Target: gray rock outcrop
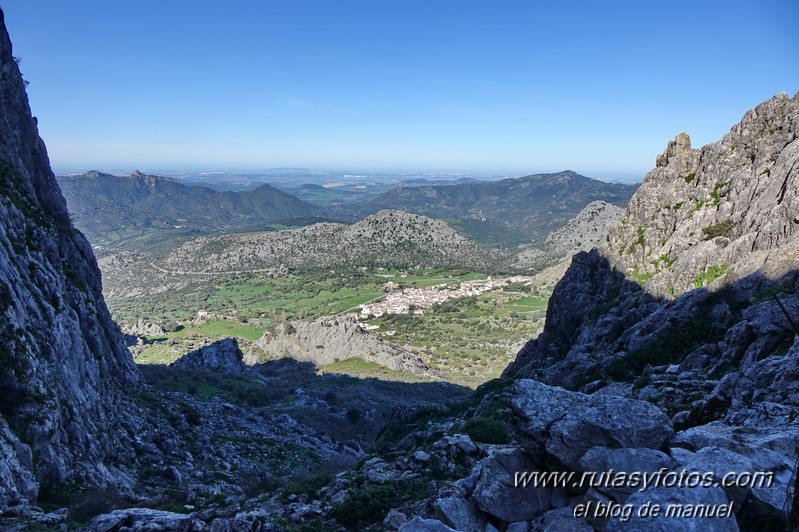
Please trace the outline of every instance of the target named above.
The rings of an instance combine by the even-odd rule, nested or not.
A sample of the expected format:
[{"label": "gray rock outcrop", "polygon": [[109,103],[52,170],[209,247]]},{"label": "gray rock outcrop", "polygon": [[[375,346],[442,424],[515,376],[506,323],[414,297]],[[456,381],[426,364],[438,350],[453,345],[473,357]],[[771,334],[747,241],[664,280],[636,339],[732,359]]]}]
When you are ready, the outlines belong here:
[{"label": "gray rock outcrop", "polygon": [[100,274],[89,243],[72,225],[64,200],[52,172],[44,143],[38,135],[36,120],[32,117],[22,78],[0,13],[0,181],[0,403],[0,439],[4,460],[0,461],[0,513],[44,495],[69,481],[90,485],[130,485],[130,480],[121,470],[133,459],[132,440],[137,422],[123,399],[122,388],[140,386],[142,379],[102,298]]},{"label": "gray rock outcrop", "polygon": [[243,356],[236,340],[232,338],[225,338],[184,355],[169,366],[185,369],[202,369],[219,370],[227,373],[238,374],[243,373],[248,370],[243,361]]},{"label": "gray rock outcrop", "polygon": [[294,321],[279,325],[273,333],[268,332],[253,344],[254,348],[248,358],[248,362],[255,363],[259,358],[276,359],[288,357],[303,361],[309,361],[320,366],[355,357],[374,362],[393,370],[427,374],[427,368],[419,357],[389,343],[363,330],[354,318],[342,316],[324,317],[314,321]]},{"label": "gray rock outcrop", "polygon": [[511,266],[515,268],[540,269],[571,258],[575,254],[581,251],[586,251],[604,244],[608,236],[608,230],[621,219],[625,210],[619,206],[600,200],[589,203],[573,218],[567,222],[565,226],[550,233],[541,247],[532,247],[523,250],[516,254],[511,261]]},{"label": "gray rock outcrop", "polygon": [[[705,499],[735,505],[736,519],[696,520],[610,522],[607,529],[707,529],[734,530],[764,523],[785,524],[778,508],[786,505],[786,490],[799,444],[795,419],[799,419],[799,341],[796,327],[799,304],[799,216],[799,96],[778,95],[750,111],[721,141],[693,150],[687,135],[680,135],[669,146],[631,200],[622,220],[610,229],[607,245],[575,256],[550,300],[544,332],[526,344],[503,376],[540,379],[544,383],[582,391],[611,408],[614,395],[636,398],[657,405],[670,416],[677,434],[665,445],[641,445],[667,454],[658,458],[648,450],[638,467],[653,467],[666,458],[672,463],[663,467],[709,472],[758,471],[773,475],[773,486],[753,489],[732,488],[701,492],[688,489],[663,492],[664,501],[700,502]],[[576,426],[565,434],[559,458],[570,467],[597,469],[615,463],[608,451],[591,448],[584,453],[574,441],[602,445],[604,436]],[[637,503],[661,492],[632,493],[607,490],[601,495]],[[643,425],[655,418],[641,414],[630,416]],[[525,417],[516,410],[517,426],[524,427]],[[586,416],[594,420],[603,418],[595,413]]]}]

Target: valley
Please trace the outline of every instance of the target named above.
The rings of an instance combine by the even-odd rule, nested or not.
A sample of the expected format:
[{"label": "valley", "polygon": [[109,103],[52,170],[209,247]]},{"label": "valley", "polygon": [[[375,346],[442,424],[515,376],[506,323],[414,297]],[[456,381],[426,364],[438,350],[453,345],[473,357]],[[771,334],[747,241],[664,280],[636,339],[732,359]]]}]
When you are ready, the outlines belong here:
[{"label": "valley", "polygon": [[[126,176],[95,171],[55,178],[26,87],[46,96],[50,84],[24,80],[0,10],[0,529],[11,532],[640,532],[799,530],[799,94],[780,93],[752,108],[720,140],[695,148],[688,133],[678,133],[654,162],[640,186],[604,183],[568,170],[484,181],[481,175],[318,172],[300,167],[226,174],[218,190],[207,186],[216,172],[190,172],[186,181],[138,172]],[[445,134],[417,140],[442,106],[422,87],[429,117],[387,113],[387,103],[404,110],[417,106],[408,97],[361,100],[365,82],[333,61],[347,91],[369,112],[337,105],[333,73],[302,57],[341,53],[351,13],[321,16],[318,7],[269,18],[334,29],[336,39],[318,39],[317,31],[300,32],[310,45],[291,57],[259,40],[274,34],[300,45],[276,23],[269,32],[241,32],[248,19],[231,10],[191,10],[203,28],[220,29],[229,11],[238,17],[235,33],[244,33],[276,60],[267,70],[323,89],[311,100],[282,93],[275,78],[268,85],[230,75],[266,65],[242,47],[221,61],[208,49],[200,70],[185,60],[172,115],[142,120],[156,153],[182,149],[156,134],[180,116],[183,130],[218,128],[220,114],[263,155],[300,149],[307,165],[318,155],[313,148],[346,152],[355,128],[389,146],[397,159],[455,156],[477,146],[495,159],[512,155],[514,143],[543,159],[559,129],[537,112],[538,137],[490,112],[492,122],[478,120],[480,100],[463,87],[438,83],[465,70],[452,63],[428,88],[445,89],[448,101],[471,107],[440,115],[481,136],[453,152]],[[503,40],[514,21],[502,13],[502,34],[488,32],[479,45],[490,63],[469,54],[469,71],[512,90],[518,62],[503,63],[504,53],[541,51],[533,32],[517,32],[523,39]],[[604,153],[639,111],[630,99],[608,109],[624,127],[615,130],[598,112],[567,127],[569,158]],[[452,23],[452,12],[433,10],[368,42],[382,64],[402,70],[383,40],[405,53],[409,29],[491,28],[488,9]],[[177,66],[148,56],[148,72],[160,72],[159,84],[132,83],[137,97],[158,85],[159,104]],[[184,83],[199,74],[214,88],[214,100],[199,108]],[[146,102],[104,80],[103,90],[146,118]],[[423,42],[431,59],[453,59],[449,40]],[[135,64],[93,56],[86,61],[137,73]],[[172,37],[148,25],[158,52],[169,52]],[[602,122],[601,134],[575,147],[581,129]],[[585,37],[595,22],[569,6]],[[59,84],[58,106],[80,95]],[[504,90],[510,109],[523,110],[525,101]],[[229,154],[247,154],[242,143],[218,146]],[[258,87],[258,109],[245,104],[250,87]],[[101,37],[109,19],[96,18],[93,31]],[[549,76],[567,96],[569,78]],[[552,109],[559,122],[570,122],[566,107]],[[73,33],[43,28],[68,44]],[[658,62],[666,89],[671,62]],[[129,114],[124,130],[142,138]],[[115,120],[101,128],[114,144]],[[659,107],[669,103],[631,86]],[[684,12],[651,12],[650,20]],[[242,99],[246,113],[237,114],[233,100]],[[150,39],[135,40],[137,57]]]},{"label": "valley", "polygon": [[[226,337],[235,337],[246,354],[254,342],[283,323],[298,320],[315,320],[326,316],[347,315],[358,318],[360,326],[371,334],[417,354],[432,371],[429,377],[473,387],[498,376],[524,342],[542,328],[547,299],[553,287],[552,281],[530,277],[487,280],[488,276],[474,272],[430,269],[405,270],[360,267],[329,270],[296,271],[285,275],[272,277],[255,274],[218,276],[169,293],[106,298],[113,315],[126,332],[142,339],[130,347],[138,364],[170,364],[187,352]],[[337,371],[364,377],[378,375],[386,369],[378,366],[352,366],[353,361],[320,367],[323,372]],[[380,305],[379,301],[390,296],[397,301],[401,312],[364,314],[362,305]],[[419,300],[426,290],[439,301],[425,309]],[[391,378],[418,380],[418,376],[395,374]],[[475,293],[475,283],[482,287],[478,295],[462,295]],[[449,286],[444,298],[441,284]],[[459,290],[464,283],[473,288]]]}]

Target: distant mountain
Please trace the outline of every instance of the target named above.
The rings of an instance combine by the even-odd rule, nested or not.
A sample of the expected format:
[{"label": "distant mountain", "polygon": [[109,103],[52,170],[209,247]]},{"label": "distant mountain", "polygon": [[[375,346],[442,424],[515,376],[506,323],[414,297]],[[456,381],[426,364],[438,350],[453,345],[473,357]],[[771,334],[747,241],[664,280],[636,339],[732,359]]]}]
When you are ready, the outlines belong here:
[{"label": "distant mountain", "polygon": [[532,242],[542,242],[550,232],[559,229],[592,201],[600,200],[625,207],[637,186],[608,183],[589,178],[570,171],[551,174],[539,174],[490,182],[476,182],[441,186],[397,187],[377,197],[363,207],[364,214],[386,209],[395,209],[445,220],[463,234],[488,245],[513,245]]},{"label": "distant mountain", "polygon": [[155,240],[182,235],[190,235],[221,230],[265,229],[266,224],[304,219],[308,221],[318,221],[325,218],[325,211],[267,184],[262,185],[252,190],[237,192],[227,191],[223,192],[200,186],[187,186],[172,178],[146,175],[137,171],[128,176],[117,176],[94,171],[83,174],[57,177],[76,226],[83,231],[94,245],[137,249]]},{"label": "distant mountain", "polygon": [[108,297],[128,297],[151,293],[158,293],[185,287],[193,279],[207,279],[209,274],[218,274],[281,271],[288,267],[297,269],[340,266],[363,266],[374,265],[398,267],[461,267],[479,270],[489,269],[496,265],[497,257],[455,231],[442,221],[397,211],[382,211],[355,224],[321,223],[289,230],[225,235],[187,240],[163,257],[150,253],[119,253],[105,257],[99,261],[103,273],[104,289]]},{"label": "distant mountain", "polygon": [[620,207],[598,200],[591,203],[583,209],[563,227],[549,234],[542,246],[531,247],[523,250],[515,255],[509,263],[512,268],[540,269],[567,260],[580,251],[588,251],[595,247],[601,247],[607,241],[609,228],[622,218],[624,210]]}]

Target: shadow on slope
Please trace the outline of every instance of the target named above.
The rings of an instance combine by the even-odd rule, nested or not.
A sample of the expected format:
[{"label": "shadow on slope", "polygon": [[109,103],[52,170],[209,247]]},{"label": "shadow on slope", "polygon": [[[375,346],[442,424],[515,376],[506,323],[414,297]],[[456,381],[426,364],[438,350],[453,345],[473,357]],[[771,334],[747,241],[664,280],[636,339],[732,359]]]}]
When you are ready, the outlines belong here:
[{"label": "shadow on slope", "polygon": [[411,383],[368,378],[361,378],[335,373],[318,374],[315,364],[291,359],[283,359],[256,364],[245,373],[234,374],[208,369],[184,369],[160,365],[145,365],[139,366],[148,383],[158,390],[187,393],[201,400],[219,399],[255,411],[268,410],[272,415],[285,413],[299,422],[337,441],[362,450],[372,450],[376,438],[396,410],[412,410],[424,407],[433,408],[462,401],[473,392],[468,388],[443,382],[421,382]]},{"label": "shadow on slope", "polygon": [[[791,405],[794,400],[783,389],[756,380],[759,372],[785,377],[789,362],[782,360],[795,341],[799,319],[799,269],[793,269],[771,276],[758,271],[726,284],[694,289],[674,299],[658,298],[614,268],[597,250],[575,256],[569,270],[555,289],[548,308],[545,328],[540,336],[529,341],[502,375],[511,378],[533,378],[548,384],[590,393],[612,385],[616,387],[615,393],[635,396],[658,404],[672,416],[675,425],[684,428],[731,416],[733,407],[740,411],[753,397]],[[750,417],[759,415],[753,411],[745,414]]]}]

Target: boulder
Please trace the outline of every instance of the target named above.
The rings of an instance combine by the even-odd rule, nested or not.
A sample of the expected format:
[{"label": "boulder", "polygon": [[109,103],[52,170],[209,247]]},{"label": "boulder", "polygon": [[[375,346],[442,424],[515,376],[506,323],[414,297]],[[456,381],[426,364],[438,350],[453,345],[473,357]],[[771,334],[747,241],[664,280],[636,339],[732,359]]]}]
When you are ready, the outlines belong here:
[{"label": "boulder", "polygon": [[523,379],[518,381],[505,393],[511,409],[511,425],[517,429],[519,439],[534,453],[545,446],[552,424],[568,415],[588,408],[591,403],[591,397],[581,393],[568,391],[560,387],[550,386],[534,380]]},{"label": "boulder", "polygon": [[198,532],[210,529],[205,523],[189,515],[144,508],[129,508],[121,510],[116,510],[110,513],[96,516],[81,530],[85,532],[109,532],[123,529],[128,530],[177,530]]},{"label": "boulder", "polygon": [[575,517],[572,508],[558,508],[545,513],[533,521],[530,529],[539,532],[593,532],[595,529],[585,521]]},{"label": "boulder", "polygon": [[572,469],[579,469],[579,459],[592,447],[601,446],[620,448],[645,448],[658,449],[664,446],[671,438],[673,434],[669,418],[659,409],[650,403],[617,397],[597,398],[591,408],[570,413],[552,425],[546,445],[546,450]]},{"label": "boulder", "polygon": [[247,368],[243,362],[243,356],[235,339],[230,338],[226,338],[194,351],[188,352],[169,366],[185,369],[212,369],[235,374],[240,374],[246,372]]},{"label": "boulder", "polygon": [[[738,532],[739,528],[734,515],[735,509],[727,499],[722,489],[717,487],[705,488],[696,488],[678,487],[672,488],[659,487],[632,494],[626,503],[634,509],[629,517],[610,519],[605,532],[635,531],[646,532]],[[699,506],[716,510],[714,517],[688,517],[687,511],[695,511]],[[660,508],[660,515],[655,517],[645,515],[643,511],[650,511],[655,507]],[[666,518],[666,512],[676,510],[686,512],[681,516],[670,515]],[[715,516],[723,513],[721,517]]]},{"label": "boulder", "polygon": [[478,507],[483,511],[507,522],[523,521],[530,520],[551,507],[552,488],[537,487],[531,484],[516,486],[515,473],[537,470],[536,465],[524,451],[514,448],[509,448],[497,452],[484,460],[481,475],[472,496]]},{"label": "boulder", "polygon": [[[643,448],[623,448],[617,449],[606,447],[592,447],[579,461],[579,466],[582,471],[597,473],[594,481],[599,482],[602,473],[614,471],[623,473],[627,475],[631,473],[649,473],[664,469],[672,469],[673,459],[659,450]],[[596,486],[604,493],[612,497],[618,502],[624,502],[631,494],[644,488],[643,482],[619,487],[612,486],[607,482],[603,482],[601,486]]]},{"label": "boulder", "polygon": [[447,525],[461,532],[482,532],[485,527],[485,520],[479,516],[479,511],[473,501],[458,497],[448,497],[435,500],[433,504],[434,512],[437,518]]},{"label": "boulder", "polygon": [[424,519],[420,517],[415,517],[401,526],[398,530],[398,532],[458,532],[435,519]]}]

